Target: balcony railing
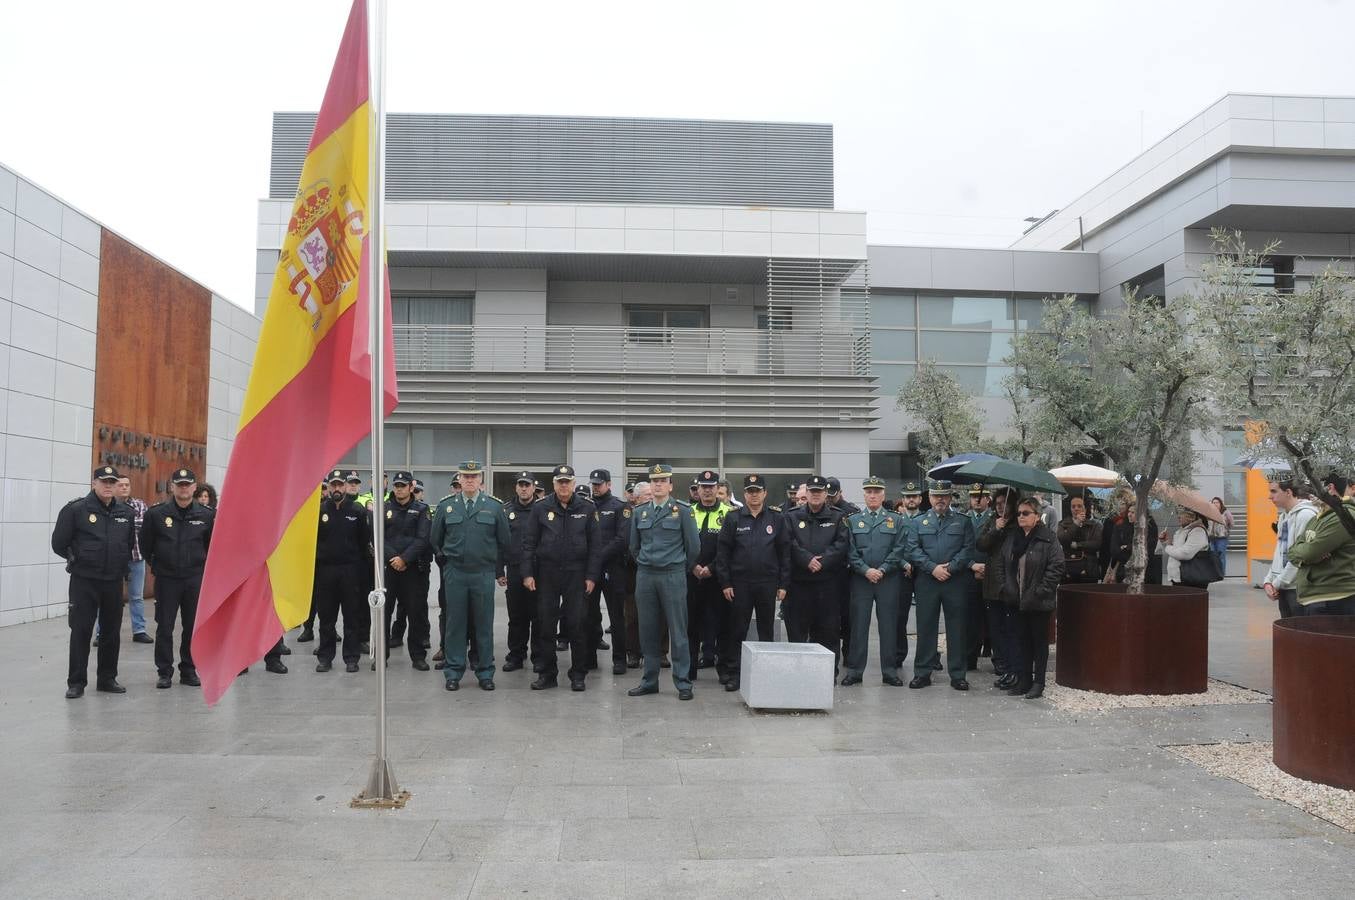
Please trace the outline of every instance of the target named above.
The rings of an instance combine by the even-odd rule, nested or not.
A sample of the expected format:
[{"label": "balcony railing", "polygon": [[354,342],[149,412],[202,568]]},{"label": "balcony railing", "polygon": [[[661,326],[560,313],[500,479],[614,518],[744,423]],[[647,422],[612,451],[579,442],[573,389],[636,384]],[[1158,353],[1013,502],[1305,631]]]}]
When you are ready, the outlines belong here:
[{"label": "balcony railing", "polygon": [[580,326],[394,325],[394,336],[397,368],[408,371],[553,372],[671,373],[725,375],[823,375],[869,377],[869,337],[845,325],[812,330],[633,328],[618,326]]}]

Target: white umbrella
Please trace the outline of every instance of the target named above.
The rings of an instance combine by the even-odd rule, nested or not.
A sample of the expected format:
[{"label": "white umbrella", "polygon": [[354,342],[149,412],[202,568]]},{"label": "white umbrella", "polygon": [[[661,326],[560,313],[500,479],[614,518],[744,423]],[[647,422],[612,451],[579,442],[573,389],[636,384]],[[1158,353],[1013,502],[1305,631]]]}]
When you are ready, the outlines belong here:
[{"label": "white umbrella", "polygon": [[1121,475],[1111,470],[1088,464],[1079,464],[1053,469],[1049,471],[1058,481],[1066,486],[1079,487],[1113,487],[1121,481]]},{"label": "white umbrella", "polygon": [[1196,512],[1213,522],[1223,523],[1225,520],[1212,501],[1194,490],[1159,480],[1153,484],[1150,494],[1164,501]]}]

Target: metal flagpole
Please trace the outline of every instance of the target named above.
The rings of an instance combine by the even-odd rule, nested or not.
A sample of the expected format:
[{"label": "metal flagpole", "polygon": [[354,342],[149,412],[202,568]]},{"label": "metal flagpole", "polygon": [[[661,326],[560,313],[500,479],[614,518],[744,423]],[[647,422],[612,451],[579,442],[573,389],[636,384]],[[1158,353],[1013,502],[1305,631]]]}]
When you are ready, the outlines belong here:
[{"label": "metal flagpole", "polygon": [[384,470],[384,347],[385,243],[383,227],[384,212],[385,124],[385,0],[368,0],[368,44],[370,71],[370,98],[375,122],[369,137],[369,204],[368,208],[370,353],[371,359],[371,443],[372,453],[374,589],[369,595],[373,626],[372,655],[376,672],[377,698],[376,754],[366,788],[351,801],[354,807],[402,808],[410,795],[398,787],[387,756],[386,685],[385,565],[383,512],[385,499]]}]

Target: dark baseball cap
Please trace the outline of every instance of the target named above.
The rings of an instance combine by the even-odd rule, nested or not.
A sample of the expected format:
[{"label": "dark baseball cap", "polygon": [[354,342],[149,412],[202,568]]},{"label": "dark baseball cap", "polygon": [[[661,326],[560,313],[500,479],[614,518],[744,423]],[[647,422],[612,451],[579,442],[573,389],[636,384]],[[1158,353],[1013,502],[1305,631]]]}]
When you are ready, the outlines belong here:
[{"label": "dark baseball cap", "polygon": [[595,484],[599,484],[606,483],[611,481],[611,476],[608,470],[599,468],[592,471],[589,476],[590,483]]},{"label": "dark baseball cap", "polygon": [[766,491],[765,479],[762,476],[755,474],[746,475],[743,481],[743,487],[745,491],[752,490],[757,490]]},{"label": "dark baseball cap", "polygon": [[528,484],[535,484],[535,479],[532,473],[528,471],[522,471],[517,474],[516,481],[517,484],[527,483]]},{"label": "dark baseball cap", "polygon": [[822,490],[826,491],[828,488],[828,480],[819,475],[813,475],[807,479],[806,484],[807,490]]},{"label": "dark baseball cap", "polygon": [[118,471],[112,466],[102,466],[93,470],[92,476],[92,480],[117,481],[121,476]]},{"label": "dark baseball cap", "polygon": [[345,473],[340,469],[334,469],[329,474],[326,480],[328,484],[339,483],[343,483],[345,480]]},{"label": "dark baseball cap", "polygon": [[391,485],[397,485],[402,484],[409,485],[414,482],[413,476],[409,471],[395,471],[390,477]]},{"label": "dark baseball cap", "polygon": [[345,480],[349,483],[361,484],[362,478],[357,470],[350,470],[345,473]]},{"label": "dark baseball cap", "polygon": [[695,482],[698,486],[715,486],[719,484],[719,474],[712,470],[704,470],[696,477]]},{"label": "dark baseball cap", "polygon": [[175,471],[171,477],[172,483],[176,484],[191,483],[195,483],[197,479],[195,473],[191,470],[184,468]]},{"label": "dark baseball cap", "polygon": [[828,477],[826,480],[827,489],[828,493],[835,495],[841,493],[841,485],[840,480],[836,477]]},{"label": "dark baseball cap", "polygon": [[552,481],[569,480],[575,480],[575,471],[571,466],[565,465],[561,465],[555,467],[552,471]]}]

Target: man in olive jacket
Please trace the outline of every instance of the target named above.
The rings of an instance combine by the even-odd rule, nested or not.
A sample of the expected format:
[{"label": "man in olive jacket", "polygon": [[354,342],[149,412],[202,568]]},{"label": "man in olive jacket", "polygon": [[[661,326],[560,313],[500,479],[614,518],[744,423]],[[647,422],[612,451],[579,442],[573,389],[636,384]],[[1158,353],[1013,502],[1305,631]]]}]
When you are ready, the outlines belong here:
[{"label": "man in olive jacket", "polygon": [[[1289,549],[1289,561],[1299,567],[1296,585],[1299,603],[1304,615],[1355,615],[1355,536],[1348,531],[1337,512],[1324,504],[1320,513],[1310,521]],[[1345,478],[1333,475],[1324,480],[1324,487],[1329,495],[1339,498],[1344,494],[1348,485]],[[1341,506],[1348,515],[1355,519],[1355,500],[1344,499]]]}]

